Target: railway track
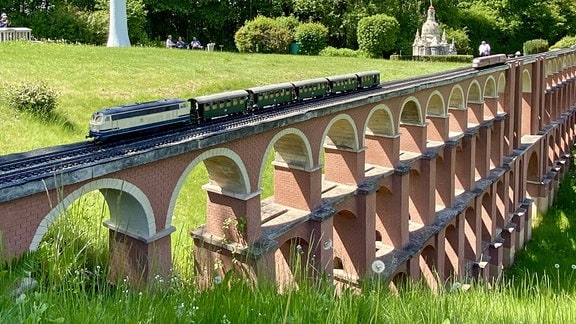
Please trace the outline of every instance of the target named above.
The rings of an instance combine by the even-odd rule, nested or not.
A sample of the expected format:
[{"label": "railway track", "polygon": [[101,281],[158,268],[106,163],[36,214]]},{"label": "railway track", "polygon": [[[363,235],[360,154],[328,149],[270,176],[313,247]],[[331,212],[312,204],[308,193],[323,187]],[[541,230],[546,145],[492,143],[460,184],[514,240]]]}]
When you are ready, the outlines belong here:
[{"label": "railway track", "polygon": [[471,68],[464,68],[456,70],[403,80],[383,82],[380,87],[368,89],[364,91],[340,95],[318,100],[308,100],[299,104],[273,109],[266,109],[253,114],[230,118],[220,118],[209,123],[199,125],[189,125],[175,129],[168,129],[134,138],[130,138],[108,143],[96,143],[92,141],[87,141],[26,152],[0,156],[0,188],[8,188],[28,182],[53,176],[58,173],[71,171],[107,161],[141,153],[169,144],[204,138],[212,135],[261,123],[267,121],[305,113],[338,103],[344,99],[350,101],[366,97],[419,87],[441,81],[448,81],[452,79],[469,76],[477,71]]}]

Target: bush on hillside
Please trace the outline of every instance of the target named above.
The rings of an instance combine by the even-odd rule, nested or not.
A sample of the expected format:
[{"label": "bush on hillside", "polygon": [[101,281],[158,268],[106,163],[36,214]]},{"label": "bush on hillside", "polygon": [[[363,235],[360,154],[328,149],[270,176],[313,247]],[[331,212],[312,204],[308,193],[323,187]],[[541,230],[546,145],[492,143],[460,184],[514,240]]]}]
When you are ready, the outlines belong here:
[{"label": "bush on hillside", "polygon": [[365,58],[370,57],[370,54],[368,53],[357,50],[353,50],[348,48],[337,48],[330,46],[326,47],[320,51],[319,55],[321,56],[344,57],[358,57]]},{"label": "bush on hillside", "polygon": [[9,106],[20,111],[27,111],[40,116],[48,116],[54,111],[57,105],[57,95],[55,91],[47,86],[45,82],[41,81],[36,81],[29,83],[25,83],[18,85],[10,85],[6,90],[6,95]]},{"label": "bush on hillside", "polygon": [[326,47],[328,40],[328,29],[323,25],[319,23],[303,23],[296,28],[294,37],[296,41],[301,44],[301,48],[300,53],[307,55],[318,55],[322,49]]},{"label": "bush on hillside", "polygon": [[565,36],[556,43],[550,47],[550,50],[556,49],[569,48],[573,46],[576,46],[576,36]]},{"label": "bush on hillside", "polygon": [[525,42],[523,45],[523,54],[526,55],[535,54],[545,52],[547,52],[549,48],[548,42],[547,40],[539,39],[533,39],[535,40],[530,40]]},{"label": "bush on hillside", "polygon": [[286,28],[280,27],[276,20],[263,16],[259,16],[254,19],[249,21],[236,32],[234,37],[235,45],[239,52],[251,52],[284,54],[288,52],[289,45],[292,40],[292,33]]},{"label": "bush on hillside", "polygon": [[369,53],[374,57],[382,57],[384,51],[388,51],[393,50],[400,30],[399,22],[394,18],[383,14],[379,14],[363,18],[358,23],[358,30],[357,30],[359,49]]}]

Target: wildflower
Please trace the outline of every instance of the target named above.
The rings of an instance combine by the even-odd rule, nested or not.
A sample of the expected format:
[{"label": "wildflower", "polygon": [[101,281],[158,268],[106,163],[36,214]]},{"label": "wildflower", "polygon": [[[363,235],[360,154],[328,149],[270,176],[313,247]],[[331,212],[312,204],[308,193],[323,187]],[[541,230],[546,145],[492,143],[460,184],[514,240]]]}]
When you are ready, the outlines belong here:
[{"label": "wildflower", "polygon": [[560,268],[560,265],[556,263],[554,266],[557,270],[558,269]]},{"label": "wildflower", "polygon": [[381,273],[385,270],[385,266],[384,262],[380,260],[377,260],[372,263],[372,269],[374,273]]},{"label": "wildflower", "polygon": [[576,270],[576,264],[572,264],[572,267],[571,265],[572,270]]},{"label": "wildflower", "polygon": [[215,284],[219,284],[223,281],[222,280],[221,276],[218,275],[214,277],[214,282]]}]

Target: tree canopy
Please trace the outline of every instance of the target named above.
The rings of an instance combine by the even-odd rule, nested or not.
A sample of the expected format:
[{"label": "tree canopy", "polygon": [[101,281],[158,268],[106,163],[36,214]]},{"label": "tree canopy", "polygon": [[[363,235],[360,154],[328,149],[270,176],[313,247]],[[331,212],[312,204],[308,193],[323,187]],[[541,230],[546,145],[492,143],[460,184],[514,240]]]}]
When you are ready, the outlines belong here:
[{"label": "tree canopy", "polygon": [[[197,37],[205,43],[212,42],[223,45],[226,50],[235,50],[234,35],[246,22],[261,16],[273,18],[292,15],[303,23],[320,23],[328,29],[327,45],[338,48],[358,49],[358,24],[363,18],[381,14],[392,17],[398,22],[399,29],[391,48],[387,40],[386,51],[401,53],[410,53],[415,34],[425,20],[430,1],[417,0],[255,0],[127,0],[129,33],[132,44],[160,44],[168,34],[180,36],[187,40]],[[489,41],[494,52],[513,53],[521,48],[525,41],[533,39],[545,39],[552,45],[564,37],[576,35],[576,2],[561,0],[435,0],[436,18],[450,40],[454,39],[460,54],[473,54],[476,45],[482,40]],[[25,26],[33,29],[33,34],[38,38],[64,39],[74,42],[101,44],[105,43],[108,25],[108,0],[3,0],[0,9],[8,14],[14,26]]]}]

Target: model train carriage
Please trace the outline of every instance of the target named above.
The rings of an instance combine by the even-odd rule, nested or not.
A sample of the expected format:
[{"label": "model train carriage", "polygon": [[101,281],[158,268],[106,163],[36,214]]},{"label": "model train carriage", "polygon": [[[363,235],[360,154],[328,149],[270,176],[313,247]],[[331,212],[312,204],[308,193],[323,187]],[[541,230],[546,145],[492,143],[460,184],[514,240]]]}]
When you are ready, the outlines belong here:
[{"label": "model train carriage", "polygon": [[133,132],[140,132],[150,130],[169,125],[189,122],[190,106],[185,100],[177,99],[165,99],[165,100],[137,103],[103,109],[94,113],[90,122],[90,128],[88,136],[100,140],[105,140],[111,137],[117,136]]},{"label": "model train carriage", "polygon": [[234,91],[191,98],[189,100],[191,104],[191,121],[198,123],[220,117],[244,113],[248,104],[249,94],[246,90],[237,90]]},{"label": "model train carriage", "polygon": [[372,70],[374,71],[369,71],[357,73],[357,74],[359,81],[359,88],[368,88],[375,87],[379,85],[380,85],[380,71]]},{"label": "model train carriage", "polygon": [[303,101],[308,99],[319,98],[323,97],[328,95],[330,90],[329,87],[329,83],[328,79],[324,78],[319,78],[315,79],[292,82],[296,92],[296,96],[298,101]]},{"label": "model train carriage", "polygon": [[291,83],[281,83],[277,84],[264,86],[251,88],[247,90],[250,96],[250,105],[252,110],[257,110],[291,103],[296,99],[294,87]]},{"label": "model train carriage", "polygon": [[497,54],[495,55],[486,56],[482,57],[475,58],[474,57],[472,66],[476,69],[480,69],[494,65],[498,65],[506,63],[508,57],[504,54]]},{"label": "model train carriage", "polygon": [[358,78],[356,74],[347,74],[349,75],[332,76],[327,78],[330,83],[330,93],[336,94],[337,93],[352,91],[356,90],[358,87]]}]

